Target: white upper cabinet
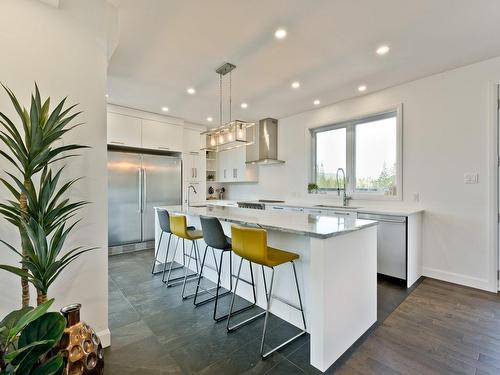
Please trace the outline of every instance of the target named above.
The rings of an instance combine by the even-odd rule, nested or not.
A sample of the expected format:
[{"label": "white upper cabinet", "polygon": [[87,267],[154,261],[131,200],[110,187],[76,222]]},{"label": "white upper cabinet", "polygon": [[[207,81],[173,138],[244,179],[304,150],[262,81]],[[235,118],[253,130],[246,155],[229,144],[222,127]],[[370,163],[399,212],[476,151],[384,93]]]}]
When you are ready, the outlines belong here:
[{"label": "white upper cabinet", "polygon": [[258,178],[257,170],[255,165],[246,165],[246,148],[245,146],[223,151],[217,153],[217,180],[220,182],[255,182]]},{"label": "white upper cabinet", "polygon": [[141,147],[141,121],[139,118],[127,116],[110,112],[107,112],[107,142],[112,145],[136,147]]},{"label": "white upper cabinet", "polygon": [[183,129],[181,126],[150,120],[142,120],[142,148],[153,149],[168,151],[182,151],[183,143]]},{"label": "white upper cabinet", "polygon": [[184,131],[183,151],[186,153],[201,154],[200,147],[200,131],[186,128]]}]

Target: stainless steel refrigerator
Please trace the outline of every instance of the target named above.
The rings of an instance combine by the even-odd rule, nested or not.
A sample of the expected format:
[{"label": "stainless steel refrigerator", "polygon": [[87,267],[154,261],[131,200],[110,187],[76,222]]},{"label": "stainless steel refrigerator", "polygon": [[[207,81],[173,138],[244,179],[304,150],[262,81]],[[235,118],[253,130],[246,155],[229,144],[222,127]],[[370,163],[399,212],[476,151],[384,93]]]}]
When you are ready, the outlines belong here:
[{"label": "stainless steel refrigerator", "polygon": [[114,246],[147,241],[154,239],[154,228],[155,224],[154,207],[165,205],[181,205],[181,159],[176,157],[159,155],[142,154],[108,150],[108,246]]}]

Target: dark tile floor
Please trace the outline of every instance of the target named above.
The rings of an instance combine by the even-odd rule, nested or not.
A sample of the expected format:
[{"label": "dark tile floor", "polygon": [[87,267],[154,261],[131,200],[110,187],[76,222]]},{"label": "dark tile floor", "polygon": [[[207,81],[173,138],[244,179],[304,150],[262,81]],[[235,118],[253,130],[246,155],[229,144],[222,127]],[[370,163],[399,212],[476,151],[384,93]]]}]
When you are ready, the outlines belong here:
[{"label": "dark tile floor", "polygon": [[[264,361],[260,359],[259,350],[263,319],[258,320],[230,334],[226,333],[225,322],[215,324],[211,317],[213,303],[194,308],[192,300],[181,301],[179,287],[166,288],[161,281],[161,276],[151,276],[150,269],[153,251],[141,251],[133,253],[111,256],[109,260],[109,325],[112,335],[112,346],[105,350],[106,374],[239,374],[243,373],[262,374],[316,374],[321,373],[309,364],[309,336],[304,336],[279,351]],[[406,297],[410,291],[387,281],[378,280],[378,322],[382,322]],[[293,335],[299,329],[271,315],[269,332],[269,345],[274,345]],[[347,360],[367,337],[368,333],[328,372],[333,372]],[[242,319],[255,313],[257,308],[237,316]],[[222,299],[221,308],[225,308],[230,299],[226,297]],[[238,304],[242,305],[246,302],[239,299]]]}]

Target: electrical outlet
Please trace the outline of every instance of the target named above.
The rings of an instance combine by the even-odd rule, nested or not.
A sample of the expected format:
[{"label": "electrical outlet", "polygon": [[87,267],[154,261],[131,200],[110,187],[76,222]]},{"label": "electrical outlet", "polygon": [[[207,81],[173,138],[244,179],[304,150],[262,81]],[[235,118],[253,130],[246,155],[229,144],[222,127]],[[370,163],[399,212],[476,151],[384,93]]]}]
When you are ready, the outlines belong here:
[{"label": "electrical outlet", "polygon": [[467,184],[478,184],[479,180],[479,177],[477,173],[465,173],[464,176],[464,183]]},{"label": "electrical outlet", "polygon": [[415,202],[419,202],[420,200],[420,193],[416,192],[417,193],[413,193],[413,201]]}]

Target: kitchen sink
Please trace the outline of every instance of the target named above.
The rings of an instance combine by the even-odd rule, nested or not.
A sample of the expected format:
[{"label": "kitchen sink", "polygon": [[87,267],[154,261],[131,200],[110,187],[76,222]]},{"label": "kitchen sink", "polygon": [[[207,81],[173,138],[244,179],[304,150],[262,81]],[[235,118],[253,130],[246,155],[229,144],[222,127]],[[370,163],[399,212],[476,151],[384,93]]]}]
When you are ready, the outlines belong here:
[{"label": "kitchen sink", "polygon": [[314,205],[314,207],[323,208],[343,209],[349,210],[350,209],[357,209],[362,207],[351,206],[347,206],[329,205],[325,205],[319,204],[321,205]]}]

